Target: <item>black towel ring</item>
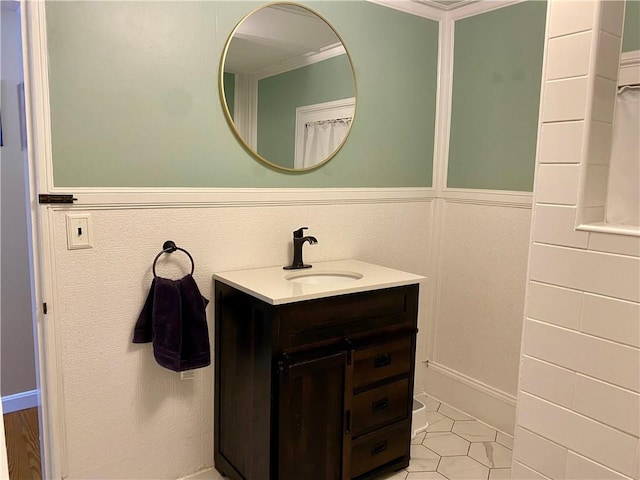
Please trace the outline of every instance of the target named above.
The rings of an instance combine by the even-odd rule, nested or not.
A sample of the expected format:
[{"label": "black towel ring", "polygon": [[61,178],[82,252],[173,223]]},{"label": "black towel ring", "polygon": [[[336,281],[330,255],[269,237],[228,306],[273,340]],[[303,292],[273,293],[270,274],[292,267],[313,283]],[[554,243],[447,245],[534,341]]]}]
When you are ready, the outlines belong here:
[{"label": "black towel ring", "polygon": [[191,255],[184,249],[176,246],[174,242],[169,240],[164,242],[162,251],[157,254],[154,260],[152,269],[154,278],[156,278],[156,265],[157,261],[162,254],[175,252],[177,250],[184,252],[189,258],[191,262],[191,274],[195,273],[194,272],[195,266],[194,261]]}]

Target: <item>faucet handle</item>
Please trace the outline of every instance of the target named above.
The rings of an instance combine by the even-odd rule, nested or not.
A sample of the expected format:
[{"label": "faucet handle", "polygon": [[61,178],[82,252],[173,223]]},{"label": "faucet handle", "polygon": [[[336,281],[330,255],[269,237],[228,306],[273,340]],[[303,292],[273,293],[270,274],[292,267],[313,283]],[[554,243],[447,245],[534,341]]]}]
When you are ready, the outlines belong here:
[{"label": "faucet handle", "polygon": [[300,227],[299,229],[294,231],[293,234],[293,238],[302,238],[304,234],[304,230],[308,229],[308,227]]}]

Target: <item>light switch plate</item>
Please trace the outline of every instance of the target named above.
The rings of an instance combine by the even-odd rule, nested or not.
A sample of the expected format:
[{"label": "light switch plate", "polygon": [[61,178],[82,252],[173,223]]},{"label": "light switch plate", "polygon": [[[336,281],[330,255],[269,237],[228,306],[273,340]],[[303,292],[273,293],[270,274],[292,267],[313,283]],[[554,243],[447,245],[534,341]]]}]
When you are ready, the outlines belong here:
[{"label": "light switch plate", "polygon": [[91,229],[91,219],[89,214],[66,214],[67,234],[67,245],[69,250],[78,249],[83,249],[92,248]]}]

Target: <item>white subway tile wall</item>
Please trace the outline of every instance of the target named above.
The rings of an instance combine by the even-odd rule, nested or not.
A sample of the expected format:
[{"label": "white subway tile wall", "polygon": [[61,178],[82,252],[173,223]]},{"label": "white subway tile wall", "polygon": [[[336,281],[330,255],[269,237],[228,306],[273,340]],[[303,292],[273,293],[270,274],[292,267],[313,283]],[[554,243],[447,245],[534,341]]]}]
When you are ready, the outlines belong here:
[{"label": "white subway tile wall", "polygon": [[568,452],[565,478],[568,480],[583,480],[587,479],[592,480],[627,480],[627,477],[621,475],[601,465],[573,452]]},{"label": "white subway tile wall", "polygon": [[[529,431],[533,431],[555,443],[595,461],[607,465],[611,468],[625,475],[636,478],[638,466],[634,462],[637,445],[637,438],[627,434],[565,408],[525,393],[519,398],[520,404],[521,416],[519,425]],[[519,437],[515,437],[515,448],[518,448]]]},{"label": "white subway tile wall", "polygon": [[583,207],[582,218],[581,223],[585,224],[589,224],[602,222],[604,217],[605,211],[605,206],[600,206],[596,207]]},{"label": "white subway tile wall", "polygon": [[572,163],[579,164],[582,156],[582,140],[584,133],[584,121],[577,121],[575,122],[569,122],[545,124],[542,128],[542,133],[539,148],[539,158],[546,163]]},{"label": "white subway tile wall", "polygon": [[592,33],[589,31],[574,35],[564,36],[550,40],[548,43],[554,47],[549,49],[546,69],[547,75],[547,79],[551,80],[581,76],[587,76],[589,68],[589,53],[591,46]]},{"label": "white subway tile wall", "polygon": [[530,254],[530,280],[563,286],[569,288],[595,293],[636,302],[640,301],[640,258],[574,249],[558,246],[534,243],[531,247]]},{"label": "white subway tile wall", "polygon": [[602,206],[606,204],[607,185],[609,169],[608,166],[594,165],[589,165],[586,167],[587,171],[587,176],[583,204],[587,207]]},{"label": "white subway tile wall", "polygon": [[535,222],[533,228],[533,241],[540,243],[545,243],[586,249],[588,245],[589,235],[587,232],[576,230],[574,225],[577,207],[571,206],[545,205],[539,205],[536,213]]},{"label": "white subway tile wall", "polygon": [[593,92],[592,109],[592,117],[594,121],[609,122],[613,120],[615,104],[615,100],[617,92],[617,74],[614,80],[598,76],[595,77]]},{"label": "white subway tile wall", "polygon": [[593,29],[595,10],[596,3],[589,0],[584,0],[575,2],[565,1],[556,1],[549,10],[548,38],[552,38],[584,31],[588,31]]},{"label": "white subway tile wall", "polygon": [[545,122],[549,122],[569,120],[579,120],[585,118],[587,91],[588,84],[587,78],[582,78],[564,79],[551,81],[546,84],[543,96],[543,106],[542,117]]},{"label": "white subway tile wall", "polygon": [[565,478],[567,448],[550,441],[532,432],[521,427],[517,427],[517,440],[518,448],[522,451],[522,455],[519,460],[539,472],[550,478]]},{"label": "white subway tile wall", "polygon": [[[624,13],[624,0],[593,0],[595,7],[594,24],[591,31],[597,42],[592,42],[592,50],[588,55],[590,66],[587,78],[590,86],[591,96],[588,100],[585,118],[593,132],[587,130],[586,135],[587,152],[583,163],[590,166],[582,170],[581,191],[581,202],[579,215],[580,223],[602,223],[605,219],[606,194],[608,185],[609,159],[611,152],[611,142],[620,63],[620,52],[622,40],[622,29]],[[575,54],[585,53],[575,50]]]},{"label": "white subway tile wall", "polygon": [[545,203],[569,205],[575,206],[577,202],[580,177],[580,169],[578,165],[549,164],[539,165],[537,173],[537,201],[540,203]]},{"label": "white subway tile wall", "polygon": [[624,235],[613,235],[593,232],[589,234],[589,241],[588,248],[589,250],[605,252],[638,257],[640,256],[640,243],[636,237]]},{"label": "white subway tile wall", "polygon": [[599,39],[599,47],[596,60],[596,75],[598,75],[615,81],[617,78],[616,72],[617,73],[619,66],[618,56],[621,48],[621,39],[619,36],[613,35],[607,32],[601,31]]},{"label": "white subway tile wall", "polygon": [[538,472],[526,466],[519,462],[514,461],[512,468],[512,479],[516,480],[549,480],[548,477],[544,476]]},{"label": "white subway tile wall", "polygon": [[585,333],[640,348],[640,304],[592,294],[584,294],[582,319],[580,330]]},{"label": "white subway tile wall", "polygon": [[583,373],[619,386],[638,392],[640,379],[640,365],[637,348],[632,347],[582,334],[578,332],[533,320],[527,319],[525,323],[526,332],[523,344],[523,354],[538,358],[574,371]]},{"label": "white subway tile wall", "polygon": [[621,388],[612,385],[593,378],[578,374],[575,378],[573,400],[572,407],[575,411],[637,437],[640,435],[640,397],[634,392]]},{"label": "white subway tile wall", "polygon": [[560,405],[570,408],[572,402],[574,378],[574,372],[570,370],[528,356],[524,356],[521,366],[521,391],[528,392],[532,392],[539,397]]},{"label": "white subway tile wall", "polygon": [[[588,160],[589,165],[609,165],[612,142],[612,122],[602,122],[592,121],[590,126],[591,130],[590,132],[588,149],[589,153]],[[573,141],[573,139],[568,139],[565,141]]]},{"label": "white subway tile wall", "polygon": [[551,285],[535,283],[531,282],[529,289],[529,305],[528,316],[531,318],[569,328],[578,329],[579,325],[582,306],[582,294],[579,292]]},{"label": "white subway tile wall", "polygon": [[[512,469],[512,479],[638,479],[640,456],[640,237],[580,231],[575,231],[579,208],[583,208],[581,221],[601,219],[611,143],[611,118],[622,26],[623,3],[616,1],[581,1],[551,0],[549,4],[548,42],[537,166],[527,300]],[[592,98],[587,98],[589,84],[593,85]]]},{"label": "white subway tile wall", "polygon": [[608,6],[602,9],[600,15],[600,29],[616,36],[620,36],[623,29],[623,25],[625,5],[624,1],[616,0],[602,0],[610,4]]}]

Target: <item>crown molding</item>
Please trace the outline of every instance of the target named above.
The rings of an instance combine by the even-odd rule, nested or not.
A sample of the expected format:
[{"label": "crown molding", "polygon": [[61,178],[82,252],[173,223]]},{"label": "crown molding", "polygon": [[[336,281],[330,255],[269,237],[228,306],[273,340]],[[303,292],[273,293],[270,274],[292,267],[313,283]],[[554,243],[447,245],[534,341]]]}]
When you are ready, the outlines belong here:
[{"label": "crown molding", "polygon": [[465,6],[470,3],[474,3],[480,0],[459,0],[448,4],[444,4],[437,0],[414,0],[416,1],[444,11],[450,11]]},{"label": "crown molding", "polygon": [[435,0],[366,0],[370,2],[410,14],[438,21],[447,19],[453,21],[484,13],[523,2],[524,0],[463,0],[447,5],[440,4]]},{"label": "crown molding", "polygon": [[325,60],[342,55],[346,55],[346,50],[342,43],[339,43],[322,51],[303,55],[286,61],[276,65],[269,66],[253,73],[253,74],[257,80],[283,73],[310,65]]},{"label": "crown molding", "polygon": [[446,11],[414,0],[366,0],[366,1],[406,13],[436,21],[440,21],[446,19]]},{"label": "crown molding", "polygon": [[448,16],[454,21],[480,14],[487,13],[491,11],[521,3],[526,0],[481,0],[483,1],[466,2],[466,4],[454,10],[449,11]]}]

